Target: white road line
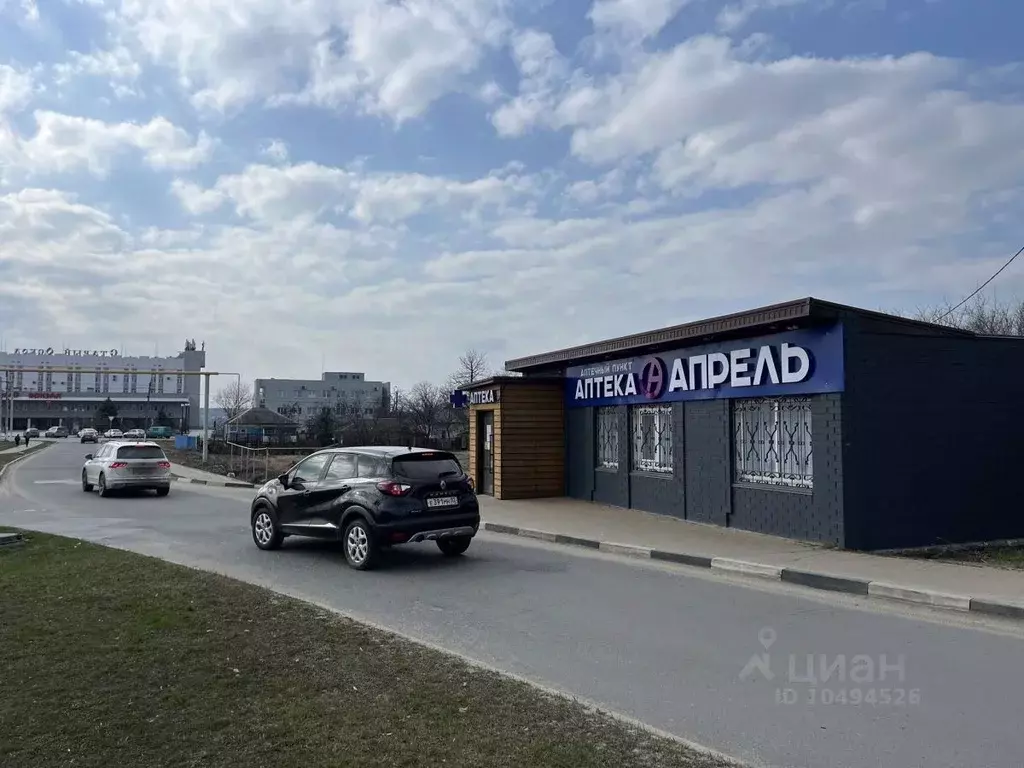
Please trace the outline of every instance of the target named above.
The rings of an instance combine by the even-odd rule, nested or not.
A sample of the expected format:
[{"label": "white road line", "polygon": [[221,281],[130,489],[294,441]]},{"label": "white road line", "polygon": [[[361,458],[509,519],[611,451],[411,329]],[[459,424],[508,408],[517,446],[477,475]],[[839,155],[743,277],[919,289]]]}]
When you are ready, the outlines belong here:
[{"label": "white road line", "polygon": [[57,479],[53,480],[40,480],[32,481],[36,484],[41,484],[45,485],[52,484],[77,485],[81,481],[73,479]]}]

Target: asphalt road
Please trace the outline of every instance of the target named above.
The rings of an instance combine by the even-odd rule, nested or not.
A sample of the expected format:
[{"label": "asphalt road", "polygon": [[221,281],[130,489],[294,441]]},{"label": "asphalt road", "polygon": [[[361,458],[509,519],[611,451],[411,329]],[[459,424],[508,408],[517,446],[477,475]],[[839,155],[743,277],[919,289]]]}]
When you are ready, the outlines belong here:
[{"label": "asphalt road", "polygon": [[[290,539],[279,552],[259,552],[251,541],[248,525],[248,492],[176,484],[167,498],[151,496],[103,499],[82,493],[78,480],[85,448],[76,442],[59,443],[13,466],[0,487],[0,524],[73,536],[227,574],[363,618],[552,687],[567,691],[675,734],[758,765],[843,768],[978,766],[1024,766],[1023,689],[1024,632],[1018,625],[914,608],[893,608],[879,602],[616,557],[482,533],[463,559],[444,560],[431,543],[394,550],[380,570],[361,574],[346,567],[339,547]],[[809,654],[816,670],[833,669],[827,682],[806,683]],[[772,680],[756,669],[744,677],[744,666],[763,652]],[[880,668],[898,663],[902,654],[902,673]],[[839,667],[845,663],[849,673],[840,680]]]}]

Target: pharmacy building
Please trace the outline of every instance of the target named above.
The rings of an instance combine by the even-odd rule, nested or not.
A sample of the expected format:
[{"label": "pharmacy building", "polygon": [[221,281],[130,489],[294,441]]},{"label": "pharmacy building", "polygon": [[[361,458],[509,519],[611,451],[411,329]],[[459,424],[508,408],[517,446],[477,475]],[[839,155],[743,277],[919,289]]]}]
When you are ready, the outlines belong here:
[{"label": "pharmacy building", "polygon": [[470,470],[480,492],[508,500],[561,496],[850,549],[873,550],[1024,537],[1024,518],[1007,470],[1024,462],[1024,442],[1018,437],[1024,390],[1024,338],[988,336],[810,298],[508,361],[509,375],[484,380],[453,394],[453,403],[470,410]]}]

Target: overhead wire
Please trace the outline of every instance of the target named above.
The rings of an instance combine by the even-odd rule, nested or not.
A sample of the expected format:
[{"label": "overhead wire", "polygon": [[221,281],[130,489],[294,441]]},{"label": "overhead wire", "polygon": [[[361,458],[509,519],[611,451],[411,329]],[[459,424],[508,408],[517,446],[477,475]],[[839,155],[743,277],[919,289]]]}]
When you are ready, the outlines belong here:
[{"label": "overhead wire", "polygon": [[1012,263],[1017,257],[1024,253],[1024,245],[1018,251],[991,276],[970,294],[959,303],[938,318],[937,321],[943,320],[964,305],[978,294]]}]

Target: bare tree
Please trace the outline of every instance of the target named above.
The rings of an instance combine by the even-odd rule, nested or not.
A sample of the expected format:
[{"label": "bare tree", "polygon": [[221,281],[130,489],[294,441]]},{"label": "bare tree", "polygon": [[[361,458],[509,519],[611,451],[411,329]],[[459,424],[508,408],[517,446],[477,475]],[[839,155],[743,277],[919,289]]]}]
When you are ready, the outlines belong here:
[{"label": "bare tree", "polygon": [[410,424],[415,433],[423,438],[428,442],[432,442],[436,436],[442,416],[442,412],[448,405],[448,394],[440,387],[422,380],[411,389],[407,399],[408,414]]},{"label": "bare tree", "polygon": [[489,373],[487,354],[474,349],[469,349],[458,358],[458,367],[450,378],[455,385],[453,389],[471,384],[488,377]]},{"label": "bare tree", "polygon": [[920,309],[912,315],[916,319],[971,331],[982,334],[1012,336],[1024,336],[1024,300],[1017,300],[1009,302],[997,302],[980,295],[960,306],[951,303]]},{"label": "bare tree", "polygon": [[252,388],[237,381],[216,392],[213,398],[216,405],[225,411],[228,420],[232,419],[249,409],[253,402]]}]

